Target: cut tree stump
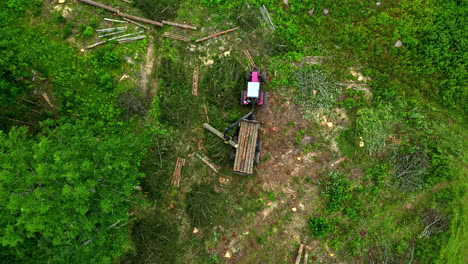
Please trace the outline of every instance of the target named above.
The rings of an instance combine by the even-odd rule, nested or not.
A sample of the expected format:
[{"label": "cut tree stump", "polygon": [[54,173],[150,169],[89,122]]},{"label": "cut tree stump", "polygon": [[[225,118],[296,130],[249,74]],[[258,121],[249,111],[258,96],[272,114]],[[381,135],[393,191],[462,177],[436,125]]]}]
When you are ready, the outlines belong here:
[{"label": "cut tree stump", "polygon": [[178,157],[177,159],[175,168],[173,174],[171,184],[174,186],[179,187],[180,183],[181,173],[182,166],[183,167],[187,161],[183,158]]},{"label": "cut tree stump", "polygon": [[192,84],[192,94],[196,96],[198,95],[198,91],[199,75],[199,69],[197,66],[194,70]]},{"label": "cut tree stump", "polygon": [[221,167],[211,162],[211,161],[208,157],[201,155],[197,153],[195,153],[196,156],[211,168],[216,173],[218,173],[221,168]]}]

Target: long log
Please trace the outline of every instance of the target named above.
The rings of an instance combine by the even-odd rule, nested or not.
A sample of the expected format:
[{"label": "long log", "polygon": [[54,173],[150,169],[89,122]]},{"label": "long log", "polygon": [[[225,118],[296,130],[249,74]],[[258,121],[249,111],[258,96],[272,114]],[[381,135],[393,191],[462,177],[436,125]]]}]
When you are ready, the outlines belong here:
[{"label": "long log", "polygon": [[[224,140],[224,135],[219,131],[214,128],[208,124],[204,122],[203,127],[213,133],[217,136]],[[229,140],[228,143],[235,148],[239,147],[238,146],[237,143],[232,140]]]},{"label": "long log", "polygon": [[164,21],[164,19],[162,22],[163,24],[177,27],[181,28],[188,29],[196,30],[196,27],[191,26],[184,24],[177,23],[168,21]]},{"label": "long log", "polygon": [[195,155],[206,164],[214,171],[217,173],[218,173],[221,168],[221,167],[217,165],[212,163],[208,157],[199,155],[197,152]]},{"label": "long log", "polygon": [[238,27],[231,29],[217,33],[200,39],[196,40],[196,42],[200,42],[211,38],[216,37],[220,35],[228,33],[238,29],[240,28]]},{"label": "long log", "polygon": [[304,249],[304,255],[303,264],[307,264],[308,262],[308,251],[309,249],[307,245]]},{"label": "long log", "polygon": [[192,87],[192,94],[196,96],[198,95],[198,85],[199,71],[198,67],[196,67],[193,74]]},{"label": "long log", "polygon": [[142,25],[138,23],[127,18],[123,17],[124,20],[129,22],[138,26],[146,29],[150,29],[149,27]]},{"label": "long log", "polygon": [[141,22],[149,24],[156,25],[162,27],[163,25],[162,23],[155,21],[135,16],[120,12],[120,10],[116,9],[116,8],[99,3],[93,1],[87,0],[77,0],[77,1],[91,5],[110,11],[122,17],[123,17]]},{"label": "long log", "polygon": [[301,244],[300,245],[297,255],[296,259],[295,264],[299,264],[301,259],[303,248],[304,250],[304,246],[305,245]]},{"label": "long log", "polygon": [[95,43],[86,47],[88,49],[94,48],[95,47],[106,43],[108,41],[102,41]]}]

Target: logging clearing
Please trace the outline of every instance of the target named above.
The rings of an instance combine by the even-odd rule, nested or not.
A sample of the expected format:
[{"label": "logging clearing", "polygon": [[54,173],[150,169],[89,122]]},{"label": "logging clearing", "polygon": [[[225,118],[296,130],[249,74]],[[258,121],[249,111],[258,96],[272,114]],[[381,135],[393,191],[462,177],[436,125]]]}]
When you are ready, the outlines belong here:
[{"label": "logging clearing", "polygon": [[2,171],[0,238],[0,263],[53,263],[65,259],[70,263],[350,263],[466,263],[465,252],[466,170],[466,70],[463,63],[465,7],[456,1],[350,1],[347,5],[334,1],[147,0],[0,1],[2,20],[0,34],[0,164]]}]

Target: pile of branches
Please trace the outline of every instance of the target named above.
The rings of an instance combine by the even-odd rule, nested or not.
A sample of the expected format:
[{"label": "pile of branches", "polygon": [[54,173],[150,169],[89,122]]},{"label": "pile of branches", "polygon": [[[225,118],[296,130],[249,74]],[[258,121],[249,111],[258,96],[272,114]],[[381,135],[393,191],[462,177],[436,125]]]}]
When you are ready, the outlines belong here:
[{"label": "pile of branches", "polygon": [[406,147],[399,150],[394,155],[393,161],[394,165],[392,174],[397,183],[400,190],[404,192],[409,192],[418,190],[424,188],[427,184],[425,178],[427,170],[430,165],[427,156],[423,148],[418,147]]},{"label": "pile of branches", "polygon": [[297,96],[298,96],[299,104],[306,109],[329,109],[334,106],[337,99],[340,95],[340,89],[337,84],[333,79],[332,76],[323,70],[317,67],[309,66],[295,72]]}]

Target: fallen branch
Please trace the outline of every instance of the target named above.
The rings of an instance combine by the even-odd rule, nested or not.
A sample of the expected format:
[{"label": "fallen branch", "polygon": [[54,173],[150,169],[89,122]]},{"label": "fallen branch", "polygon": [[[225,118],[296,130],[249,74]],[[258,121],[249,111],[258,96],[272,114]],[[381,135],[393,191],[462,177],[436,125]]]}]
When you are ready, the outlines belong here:
[{"label": "fallen branch", "polygon": [[246,57],[249,62],[249,64],[251,68],[255,67],[255,64],[248,50],[243,50],[244,56]]},{"label": "fallen branch", "polygon": [[188,29],[196,30],[196,27],[191,26],[184,24],[176,23],[168,21],[162,21],[163,24],[177,27],[181,28]]},{"label": "fallen branch", "polygon": [[200,42],[208,39],[216,37],[220,35],[228,33],[238,29],[240,28],[238,27],[231,29],[217,33],[214,34],[200,39],[196,40],[196,42]]},{"label": "fallen branch", "polygon": [[190,42],[190,39],[188,39],[182,36],[174,34],[169,32],[165,32],[163,36],[169,38],[177,40],[185,41],[186,42]]},{"label": "fallen branch", "polygon": [[216,172],[214,173],[218,173],[221,168],[221,167],[215,164],[213,164],[209,158],[205,156],[202,156],[197,153],[195,153],[196,156],[206,164],[214,171]]},{"label": "fallen branch", "polygon": [[127,18],[141,22],[149,24],[156,25],[162,27],[163,25],[162,23],[155,21],[131,15],[125,13],[121,13],[120,10],[116,9],[116,8],[99,3],[93,1],[87,0],[77,0],[77,1],[91,5],[110,11],[117,14],[119,16]]}]

